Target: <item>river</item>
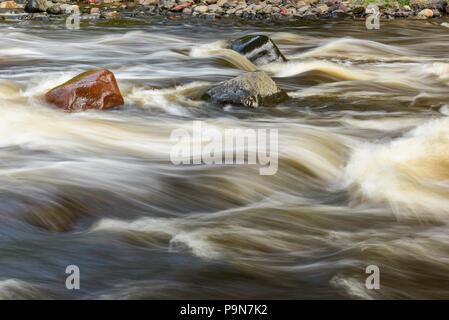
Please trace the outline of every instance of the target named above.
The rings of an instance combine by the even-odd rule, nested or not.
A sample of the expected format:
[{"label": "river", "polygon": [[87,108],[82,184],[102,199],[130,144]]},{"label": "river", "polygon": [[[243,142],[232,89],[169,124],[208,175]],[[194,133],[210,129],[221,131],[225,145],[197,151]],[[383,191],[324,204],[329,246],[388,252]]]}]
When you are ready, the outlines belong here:
[{"label": "river", "polygon": [[[245,23],[237,21],[175,20],[156,18],[145,24],[84,23],[79,30],[66,30],[63,23],[29,22],[0,22],[0,298],[55,299],[449,299],[449,31],[438,19],[430,22],[399,20],[381,22],[381,30],[367,30],[363,21],[322,20],[292,23]],[[174,165],[170,160],[172,130],[191,127],[194,120],[221,128],[278,129],[279,167],[275,175],[260,175],[257,165]],[[83,71],[97,68],[113,70],[125,100],[125,107],[110,110],[66,113],[45,105],[40,97],[48,90]],[[292,98],[279,106],[253,109],[232,106],[220,107],[197,99],[207,86],[259,68],[267,72]],[[290,61],[257,67],[247,59],[224,47],[224,41],[260,32],[271,37]],[[66,266],[77,265],[80,271],[80,290],[66,290]],[[380,290],[369,290],[365,286],[368,265],[377,265],[380,271]]]}]

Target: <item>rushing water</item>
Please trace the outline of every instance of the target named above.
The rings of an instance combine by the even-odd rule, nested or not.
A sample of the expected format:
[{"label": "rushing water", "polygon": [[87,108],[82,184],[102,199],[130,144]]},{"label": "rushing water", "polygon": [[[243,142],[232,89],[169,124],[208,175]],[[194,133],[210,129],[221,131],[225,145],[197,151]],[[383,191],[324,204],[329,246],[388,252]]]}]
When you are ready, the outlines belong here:
[{"label": "rushing water", "polygon": [[[155,19],[150,25],[83,25],[79,31],[67,31],[62,23],[0,23],[0,298],[261,298],[265,299],[296,298],[449,298],[449,29],[435,22],[405,21],[382,22],[380,30],[367,31],[363,22],[343,21],[308,22],[301,24],[245,24],[226,21],[176,21]],[[173,129],[191,128],[194,119],[221,128],[279,129],[279,169],[274,176],[262,176],[255,165],[173,165],[169,157],[171,148],[170,135]],[[245,109],[233,106],[217,107],[197,99],[207,86],[258,68],[241,56],[223,47],[223,40],[258,33],[270,35],[290,62],[261,66],[293,99],[274,108]],[[107,68],[115,73],[127,105],[122,109],[68,114],[46,106],[40,98],[47,90],[91,68]],[[72,291],[65,289],[65,266],[75,264],[81,269],[81,290]],[[367,265],[379,266],[381,290],[367,290],[365,284]]]}]

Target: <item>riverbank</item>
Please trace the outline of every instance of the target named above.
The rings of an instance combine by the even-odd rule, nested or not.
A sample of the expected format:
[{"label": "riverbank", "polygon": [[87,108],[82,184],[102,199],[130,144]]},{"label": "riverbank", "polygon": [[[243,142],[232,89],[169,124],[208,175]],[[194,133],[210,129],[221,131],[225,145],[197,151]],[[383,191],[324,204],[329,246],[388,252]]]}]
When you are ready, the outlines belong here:
[{"label": "riverbank", "polygon": [[449,16],[449,7],[446,1],[409,0],[377,2],[360,0],[354,1],[330,0],[303,0],[295,1],[269,0],[265,1],[253,0],[206,0],[202,1],[186,0],[169,0],[165,1],[153,0],[126,1],[114,0],[85,0],[85,2],[61,0],[48,1],[44,0],[21,0],[17,1],[0,1],[0,20],[57,20],[71,12],[80,12],[80,20],[91,20],[133,18],[142,18],[161,15],[176,19],[181,18],[195,17],[209,19],[231,18],[235,17],[247,20],[289,20],[312,19],[344,19],[365,20],[367,16],[376,12],[367,7],[373,4],[378,6],[380,14],[380,19],[392,19],[401,18],[422,20]]}]

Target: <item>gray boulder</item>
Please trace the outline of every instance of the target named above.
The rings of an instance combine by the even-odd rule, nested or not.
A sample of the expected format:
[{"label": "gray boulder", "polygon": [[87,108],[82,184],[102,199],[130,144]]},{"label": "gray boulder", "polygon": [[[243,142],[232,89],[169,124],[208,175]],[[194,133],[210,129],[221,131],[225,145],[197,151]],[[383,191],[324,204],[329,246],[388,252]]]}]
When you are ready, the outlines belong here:
[{"label": "gray boulder", "polygon": [[52,14],[58,14],[65,13],[61,10],[61,6],[57,4],[55,4],[51,6],[47,9],[47,13]]},{"label": "gray boulder", "polygon": [[24,10],[25,12],[32,13],[42,12],[40,6],[40,4],[38,0],[29,0],[26,4]]},{"label": "gray boulder", "polygon": [[247,107],[272,106],[288,99],[288,95],[284,90],[277,86],[275,82],[263,71],[258,71],[254,72],[249,72],[227,81],[224,82],[206,92],[206,97],[212,101],[219,104],[233,104],[242,105]]},{"label": "gray boulder", "polygon": [[45,0],[29,0],[26,4],[24,10],[29,13],[46,12],[47,9],[53,5],[53,3],[49,1]]},{"label": "gray boulder", "polygon": [[264,35],[250,35],[238,39],[231,42],[230,45],[231,49],[245,56],[249,60],[256,65],[263,65],[274,62],[283,62],[287,61],[287,60],[280,51],[273,41],[268,37]]}]

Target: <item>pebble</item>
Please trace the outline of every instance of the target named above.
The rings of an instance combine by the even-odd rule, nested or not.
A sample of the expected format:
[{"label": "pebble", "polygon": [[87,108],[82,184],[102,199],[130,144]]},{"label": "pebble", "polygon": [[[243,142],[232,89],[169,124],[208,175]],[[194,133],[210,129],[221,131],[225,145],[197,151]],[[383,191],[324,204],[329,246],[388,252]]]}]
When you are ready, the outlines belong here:
[{"label": "pebble", "polygon": [[[103,16],[109,19],[115,19],[120,17],[120,12],[126,16],[126,10],[133,9],[134,16],[143,11],[150,15],[159,14],[165,14],[175,17],[175,13],[179,13],[212,19],[222,16],[239,16],[245,19],[259,19],[276,18],[285,19],[285,17],[296,19],[307,18],[327,17],[341,19],[351,19],[365,18],[367,3],[363,4],[356,0],[203,0],[199,1],[193,0],[138,0],[131,2],[116,0],[84,0],[85,6],[82,13],[95,15],[100,14],[100,8],[91,6],[96,6],[101,2],[105,11],[110,11]],[[444,0],[410,0],[408,4],[402,6],[396,1],[388,2],[379,0],[377,4],[380,9],[383,18],[392,19],[396,17],[422,19],[438,18],[449,13],[449,7]],[[55,14],[66,14],[65,10],[60,6],[64,3],[71,3],[72,0],[27,0],[27,3],[33,1],[35,9],[25,11],[30,13],[45,12],[50,13],[49,17]],[[18,4],[13,0],[0,2],[0,8],[17,8]],[[39,8],[36,7],[39,2]]]}]

